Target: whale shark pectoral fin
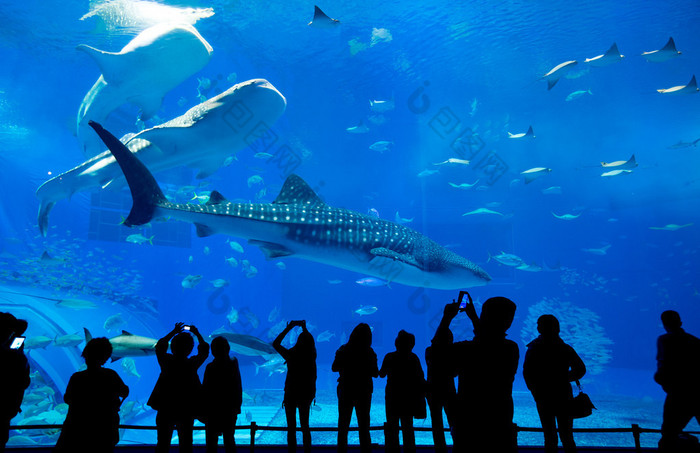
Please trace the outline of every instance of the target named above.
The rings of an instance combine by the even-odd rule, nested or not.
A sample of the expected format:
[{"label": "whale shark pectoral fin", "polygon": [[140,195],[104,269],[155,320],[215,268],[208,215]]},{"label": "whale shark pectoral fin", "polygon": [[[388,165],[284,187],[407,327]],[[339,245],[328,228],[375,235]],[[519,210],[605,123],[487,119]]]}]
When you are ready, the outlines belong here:
[{"label": "whale shark pectoral fin", "polygon": [[374,248],[370,250],[370,253],[376,257],[387,258],[402,262],[409,265],[422,269],[422,267],[415,258],[407,254],[402,254],[383,247],[378,248]]},{"label": "whale shark pectoral fin", "polygon": [[280,244],[252,239],[247,242],[251,245],[258,246],[265,255],[266,259],[271,260],[271,259],[294,255],[294,252],[290,250],[284,246]]},{"label": "whale shark pectoral fin", "polygon": [[150,119],[157,113],[161,106],[162,102],[162,96],[159,94],[152,95],[148,94],[143,94],[145,95],[134,96],[127,98],[128,101],[140,107],[141,108],[140,119],[145,121]]},{"label": "whale shark pectoral fin", "polygon": [[85,52],[95,60],[101,71],[105,81],[109,84],[120,84],[124,79],[125,73],[121,59],[121,55],[116,53],[103,51],[87,45],[81,44],[76,47],[76,49]]},{"label": "whale shark pectoral fin", "polygon": [[213,229],[206,225],[198,223],[194,223],[194,224],[196,228],[196,233],[198,237],[207,237],[212,235],[216,233]]},{"label": "whale shark pectoral fin", "polygon": [[56,202],[47,202],[44,200],[42,200],[39,209],[37,221],[40,232],[43,237],[46,237],[48,230],[48,220],[49,214]]},{"label": "whale shark pectoral fin", "polygon": [[273,204],[299,204],[319,206],[323,206],[325,204],[314,191],[302,178],[295,174],[291,174],[285,181],[281,190],[277,197],[273,202]]}]

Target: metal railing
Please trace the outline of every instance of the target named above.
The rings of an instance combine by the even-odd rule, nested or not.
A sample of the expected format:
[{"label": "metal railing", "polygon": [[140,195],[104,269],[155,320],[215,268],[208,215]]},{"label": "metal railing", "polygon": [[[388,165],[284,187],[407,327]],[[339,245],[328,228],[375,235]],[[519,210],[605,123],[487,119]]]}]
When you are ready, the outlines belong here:
[{"label": "metal railing", "polygon": [[[660,429],[643,428],[636,424],[632,424],[630,428],[574,428],[573,433],[631,433],[634,441],[634,447],[636,452],[641,452],[641,435],[645,433],[653,433],[657,434],[662,433]],[[258,425],[255,421],[251,421],[249,425],[235,425],[234,430],[239,431],[246,430],[250,430],[250,452],[252,453],[255,448],[255,439],[257,431],[275,431],[288,432],[288,427]],[[63,425],[17,425],[9,427],[12,430],[53,429],[61,429]],[[119,429],[140,430],[157,430],[156,426],[136,425],[119,425]],[[338,432],[338,427],[311,427],[307,430],[311,432]],[[527,427],[521,427],[514,424],[517,433],[524,432],[542,432],[543,428]],[[385,422],[383,426],[370,426],[369,431],[384,431],[386,435],[387,425]],[[414,431],[419,432],[432,432],[432,428],[428,427],[414,427]],[[359,431],[359,427],[349,427],[348,432]],[[193,430],[205,430],[205,426],[194,426]],[[700,435],[700,432],[694,431],[685,431],[689,434]],[[303,428],[297,427],[295,431],[302,432]],[[445,432],[449,432],[449,428],[445,428]]]}]

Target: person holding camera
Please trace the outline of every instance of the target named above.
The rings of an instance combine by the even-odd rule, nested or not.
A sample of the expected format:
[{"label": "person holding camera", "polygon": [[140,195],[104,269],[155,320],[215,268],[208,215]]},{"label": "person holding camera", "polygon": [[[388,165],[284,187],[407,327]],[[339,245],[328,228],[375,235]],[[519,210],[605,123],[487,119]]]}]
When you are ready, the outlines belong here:
[{"label": "person holding camera", "polygon": [[[156,453],[167,453],[170,447],[173,430],[177,428],[180,452],[191,453],[193,449],[193,424],[201,405],[201,384],[197,371],[209,355],[209,346],[195,326],[187,326],[178,321],[172,331],[158,341],[155,347],[156,355],[161,372],[147,404],[156,411],[157,440]],[[196,355],[188,358],[194,347],[194,341],[190,332],[195,335],[198,341],[198,351]],[[171,347],[172,355],[167,353],[169,342]]]},{"label": "person holding camera", "polygon": [[[518,365],[519,357],[518,344],[506,338],[508,328],[512,323],[516,308],[515,303],[506,297],[491,297],[483,304],[480,317],[476,315],[476,310],[470,296],[466,291],[462,291],[458,301],[446,305],[436,335],[443,335],[453,319],[463,310],[473,322],[475,335],[473,339],[454,343],[451,350],[459,379],[457,397],[457,416],[456,427],[453,431],[455,446],[453,451],[476,453],[496,451],[501,452],[515,452],[517,448],[517,435],[512,422],[514,411],[512,395],[512,386]],[[462,304],[463,296],[469,296],[469,302]]]},{"label": "person holding camera", "polygon": [[[309,419],[311,404],[315,398],[317,373],[316,361],[317,355],[314,338],[307,329],[305,320],[289,322],[285,328],[275,339],[272,344],[275,350],[285,359],[287,366],[287,376],[285,382],[283,402],[288,426],[288,447],[290,452],[296,452],[296,413],[298,409],[303,441],[304,451],[308,453],[311,449],[311,435],[309,429]],[[298,325],[302,330],[294,346],[288,349],[282,346],[282,341],[291,330]]]},{"label": "person holding camera", "polygon": [[21,411],[21,405],[26,388],[30,386],[30,372],[27,358],[24,354],[23,339],[23,334],[26,330],[28,325],[26,320],[19,320],[9,313],[1,312],[0,317],[0,368],[3,372],[0,372],[0,413],[0,452],[4,452],[6,444],[9,438],[9,429],[11,420]]}]

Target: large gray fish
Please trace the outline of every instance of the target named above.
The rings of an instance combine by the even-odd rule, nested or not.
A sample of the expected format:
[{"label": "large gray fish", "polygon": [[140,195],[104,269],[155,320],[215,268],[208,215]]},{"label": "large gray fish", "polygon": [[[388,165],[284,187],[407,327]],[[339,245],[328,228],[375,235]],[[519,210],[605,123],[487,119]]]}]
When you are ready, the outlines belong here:
[{"label": "large gray fish", "polygon": [[389,221],[326,205],[299,176],[292,175],[288,177],[274,203],[231,203],[214,190],[207,204],[176,204],[168,201],[150,172],[119,140],[95,122],[91,124],[114,155],[124,173],[133,197],[133,207],[123,225],[129,226],[147,223],[155,216],[165,216],[195,224],[199,237],[220,233],[247,238],[250,244],[259,246],[268,259],[293,256],[412,286],[441,289],[455,289],[483,285],[490,281],[489,275],[477,265],[439,245],[416,231]]},{"label": "large gray fish", "polygon": [[[264,79],[253,79],[233,86],[224,92],[192,108],[182,115],[167,122],[122,139],[130,151],[135,154],[155,172],[161,171],[180,166],[189,166],[199,170],[198,177],[202,178],[214,172],[223,165],[227,157],[248,146],[251,134],[264,132],[281,116],[286,107],[286,99],[276,88]],[[126,183],[110,151],[104,152],[47,181],[38,188],[36,194],[40,201],[38,224],[41,232],[45,237],[48,227],[48,215],[57,201],[71,197],[74,193],[100,187],[121,188]]]},{"label": "large gray fish", "polygon": [[[154,355],[157,339],[135,335],[123,330],[121,334],[115,337],[108,338],[113,348],[111,360],[115,361],[125,357],[129,357]],[[84,327],[85,339],[86,343],[90,341],[93,337],[88,329]]]}]

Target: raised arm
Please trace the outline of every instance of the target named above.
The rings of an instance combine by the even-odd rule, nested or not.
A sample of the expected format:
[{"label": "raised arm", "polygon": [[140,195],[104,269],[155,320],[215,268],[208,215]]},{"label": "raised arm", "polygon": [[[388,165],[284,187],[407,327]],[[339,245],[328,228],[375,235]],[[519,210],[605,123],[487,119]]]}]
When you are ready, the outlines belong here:
[{"label": "raised arm", "polygon": [[194,359],[197,369],[201,366],[207,358],[209,354],[209,345],[203,337],[196,326],[190,325],[190,330],[196,337],[198,341],[198,352]]},{"label": "raised arm", "polygon": [[455,318],[459,311],[459,302],[454,302],[445,305],[443,312],[443,316],[437,329],[435,335],[432,339],[443,337],[441,336],[449,334],[446,332],[449,328],[451,321]]},{"label": "raised arm", "polygon": [[158,340],[156,344],[155,349],[156,355],[159,363],[162,367],[162,360],[167,353],[169,343],[172,338],[183,330],[184,324],[185,323],[179,322],[175,324],[175,325],[172,331],[171,331],[164,337]]},{"label": "raised arm", "polygon": [[289,350],[281,344],[286,335],[297,325],[301,326],[305,331],[305,323],[298,321],[290,321],[282,331],[278,335],[274,340],[272,344],[273,348],[281,355],[284,357]]}]

